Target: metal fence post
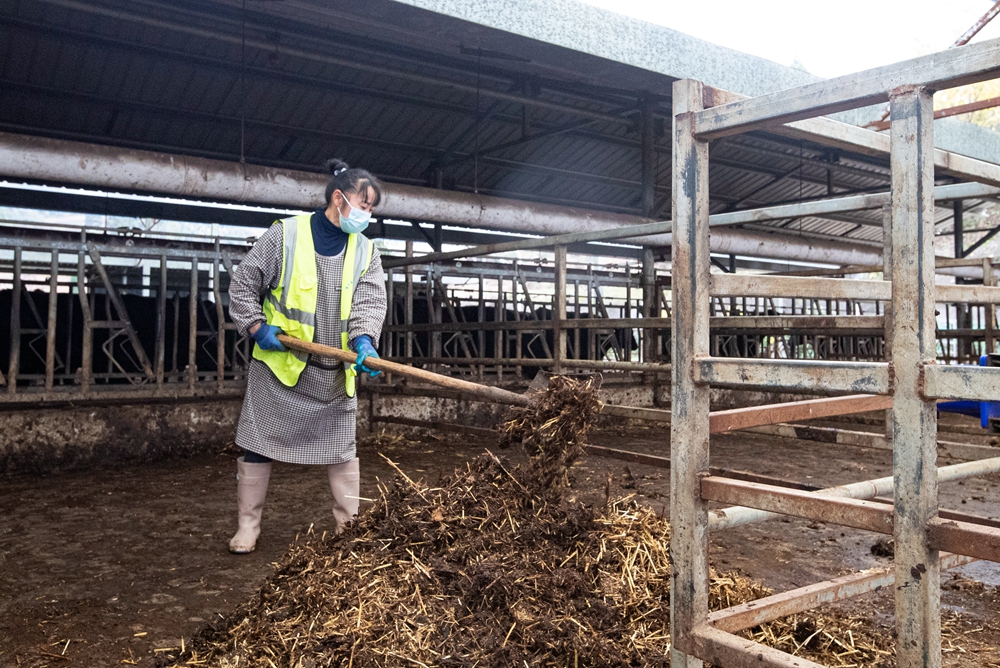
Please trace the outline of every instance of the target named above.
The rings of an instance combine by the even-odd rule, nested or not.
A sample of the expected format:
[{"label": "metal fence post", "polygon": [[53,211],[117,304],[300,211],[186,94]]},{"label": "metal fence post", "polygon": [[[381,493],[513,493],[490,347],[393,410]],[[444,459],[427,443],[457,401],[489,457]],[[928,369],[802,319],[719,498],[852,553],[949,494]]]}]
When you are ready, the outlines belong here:
[{"label": "metal fence post", "polygon": [[190,282],[189,305],[188,313],[189,319],[188,363],[187,368],[189,390],[193,393],[197,377],[197,365],[196,361],[197,345],[197,308],[199,297],[199,290],[198,259],[192,259],[191,266]]},{"label": "metal fence post", "polygon": [[891,255],[892,307],[891,353],[895,380],[893,406],[894,527],[895,549],[895,603],[897,634],[897,665],[903,668],[935,668],[941,666],[940,571],[938,551],[928,548],[927,522],[937,515],[938,489],[936,467],[936,402],[923,397],[923,366],[935,364],[934,226],[935,212],[933,196],[934,179],[933,110],[931,93],[923,87],[901,87],[890,94],[892,215]]},{"label": "metal fence post", "polygon": [[53,390],[56,359],[56,330],[58,299],[59,253],[56,249],[51,254],[49,285],[49,298],[46,329],[45,389],[46,393]]},{"label": "metal fence post", "polygon": [[[226,359],[225,352],[226,337],[225,328],[225,311],[222,303],[221,286],[221,268],[220,257],[216,257],[213,262],[213,297],[215,301],[215,306],[217,322],[217,388],[220,393],[224,391],[225,375],[225,363]],[[219,242],[216,238],[216,249],[218,253]]]},{"label": "metal fence post", "polygon": [[552,311],[554,346],[554,373],[562,373],[563,365],[567,352],[567,332],[563,325],[566,318],[566,311],[567,247],[559,244],[555,249],[555,282]]},{"label": "metal fence post", "polygon": [[168,278],[167,258],[164,254],[160,256],[159,265],[160,284],[157,294],[157,326],[155,356],[156,356],[155,367],[156,382],[157,388],[162,388],[164,377],[165,355],[166,307],[166,301]]},{"label": "metal fence post", "polygon": [[14,250],[13,275],[11,299],[10,346],[9,363],[7,377],[7,392],[14,395],[17,391],[17,380],[21,342],[21,318],[20,314],[22,287],[22,248],[18,245]]},{"label": "metal fence post", "polygon": [[[647,247],[643,249],[642,266],[642,275],[643,298],[642,318],[658,317],[655,278],[655,256],[652,248]],[[640,329],[642,361],[646,363],[653,362],[655,355],[656,332],[650,327],[644,326]]]},{"label": "metal fence post", "polygon": [[674,138],[673,149],[672,324],[672,393],[670,506],[672,529],[669,552],[674,571],[670,597],[672,650],[671,661],[673,668],[701,668],[702,661],[684,652],[680,647],[691,647],[694,629],[706,623],[708,612],[708,507],[700,493],[700,475],[709,469],[709,387],[693,382],[697,358],[708,354],[710,276],[708,210],[708,144],[693,137],[691,112],[703,109],[703,84],[692,80],[680,80],[673,84]]},{"label": "metal fence post", "polygon": [[87,291],[86,270],[86,254],[82,249],[78,254],[77,277],[77,286],[82,315],[82,345],[81,368],[81,390],[84,397],[88,394],[92,381],[93,368],[92,364],[93,342],[93,330],[92,326],[93,314],[90,304],[90,296]]}]

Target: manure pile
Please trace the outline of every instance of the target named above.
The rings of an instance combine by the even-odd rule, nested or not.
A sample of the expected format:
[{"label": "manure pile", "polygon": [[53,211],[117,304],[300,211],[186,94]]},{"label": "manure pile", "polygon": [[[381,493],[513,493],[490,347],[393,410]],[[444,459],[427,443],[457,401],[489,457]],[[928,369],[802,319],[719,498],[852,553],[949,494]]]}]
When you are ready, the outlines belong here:
[{"label": "manure pile", "polygon": [[[568,666],[669,666],[669,523],[627,497],[597,509],[564,501],[564,470],[581,452],[582,441],[596,417],[598,403],[593,385],[557,376],[534,408],[515,410],[501,431],[504,444],[524,446],[532,458],[527,468],[515,468],[488,452],[433,487],[400,474],[380,488],[380,498],[339,537],[310,535],[293,545],[261,589],[216,626],[205,629],[181,654],[168,658],[177,666],[306,668],[396,666]],[[855,620],[811,615],[769,624],[749,632],[755,639],[830,665],[875,666],[892,664],[890,641]],[[713,610],[757,598],[771,592],[747,579],[731,574],[713,576],[711,595]]]}]

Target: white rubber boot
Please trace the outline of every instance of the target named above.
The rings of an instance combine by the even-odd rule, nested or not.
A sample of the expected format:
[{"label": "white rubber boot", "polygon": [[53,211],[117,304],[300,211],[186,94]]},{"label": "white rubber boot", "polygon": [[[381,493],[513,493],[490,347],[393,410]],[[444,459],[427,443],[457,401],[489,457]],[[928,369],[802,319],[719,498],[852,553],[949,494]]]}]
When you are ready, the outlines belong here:
[{"label": "white rubber boot", "polygon": [[272,466],[272,462],[262,463],[246,463],[241,455],[237,460],[237,493],[239,529],[230,541],[229,546],[230,552],[238,554],[250,553],[255,549],[256,541],[259,535],[262,512]]},{"label": "white rubber boot", "polygon": [[359,506],[360,476],[359,459],[355,458],[344,463],[328,465],[328,474],[330,486],[334,501],[333,508],[333,514],[336,521],[336,534],[341,533],[348,522],[352,521],[358,512]]}]

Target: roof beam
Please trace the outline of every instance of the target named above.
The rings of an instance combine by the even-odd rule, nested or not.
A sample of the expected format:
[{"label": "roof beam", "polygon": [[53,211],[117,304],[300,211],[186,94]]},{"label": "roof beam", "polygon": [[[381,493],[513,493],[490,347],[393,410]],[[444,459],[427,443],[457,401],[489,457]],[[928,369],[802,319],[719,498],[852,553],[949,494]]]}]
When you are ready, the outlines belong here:
[{"label": "roof beam", "polygon": [[[824,117],[817,117],[768,128],[771,133],[880,158],[888,156],[890,148],[890,136]],[[937,173],[1000,187],[1000,165],[972,158],[936,148],[934,152],[934,160]],[[705,85],[705,104],[718,106],[749,99],[745,96]],[[996,53],[997,67],[1000,68],[1000,53]]]},{"label": "roof beam", "polygon": [[890,65],[813,83],[753,98],[735,101],[693,113],[693,133],[704,140],[717,138],[885,102],[892,90],[909,85],[938,89],[974,83],[996,77],[1000,70],[1000,38],[928,55]]},{"label": "roof beam", "polygon": [[[481,86],[474,83],[467,83],[377,63],[363,62],[344,56],[334,55],[323,49],[313,50],[285,44],[280,48],[283,54],[310,61],[398,78],[408,81],[453,89],[494,99],[502,99],[583,118],[620,124],[632,125],[630,120],[605,112],[588,109]],[[224,42],[269,52],[273,50],[273,45],[265,41],[249,37],[244,40],[239,34],[232,34],[172,20],[140,15],[117,9],[92,5],[76,0],[41,0],[46,3],[68,9],[131,22],[198,37],[216,42]]]}]

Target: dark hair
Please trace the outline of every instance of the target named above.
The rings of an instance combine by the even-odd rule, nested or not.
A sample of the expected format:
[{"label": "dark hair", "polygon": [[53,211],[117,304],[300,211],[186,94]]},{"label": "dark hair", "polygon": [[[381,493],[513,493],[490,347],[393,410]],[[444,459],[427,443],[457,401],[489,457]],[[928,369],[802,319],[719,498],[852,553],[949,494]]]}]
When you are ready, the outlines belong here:
[{"label": "dark hair", "polygon": [[347,163],[338,158],[331,158],[325,162],[324,167],[327,172],[334,175],[326,186],[325,195],[326,206],[330,205],[333,192],[339,189],[344,195],[364,192],[367,197],[367,188],[372,188],[375,194],[374,201],[370,203],[374,206],[379,205],[382,197],[382,185],[373,175],[366,170],[357,168],[350,168]]}]

